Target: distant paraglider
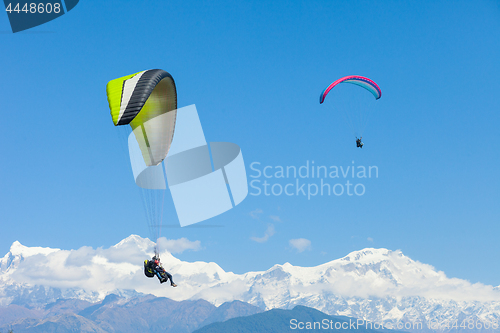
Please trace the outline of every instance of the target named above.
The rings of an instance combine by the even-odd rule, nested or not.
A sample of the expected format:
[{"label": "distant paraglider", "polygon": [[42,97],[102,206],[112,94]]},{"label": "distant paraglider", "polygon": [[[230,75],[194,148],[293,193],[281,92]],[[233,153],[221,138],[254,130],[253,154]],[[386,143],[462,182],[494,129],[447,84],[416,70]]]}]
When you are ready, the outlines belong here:
[{"label": "distant paraglider", "polygon": [[[375,82],[368,78],[362,76],[350,75],[351,76],[346,76],[335,81],[325,88],[321,94],[319,100],[321,105],[324,102],[326,97],[334,87],[342,83],[350,83],[364,88],[373,94],[376,100],[380,99],[382,94],[380,87]],[[367,124],[369,116],[368,111],[360,112],[356,115],[354,111],[344,109],[346,120],[355,134],[356,136],[356,147],[362,148],[364,144],[361,140],[362,138],[362,134]]]},{"label": "distant paraglider", "polygon": [[358,138],[356,138],[356,143],[357,147],[362,148],[364,144],[362,141],[362,137]]}]

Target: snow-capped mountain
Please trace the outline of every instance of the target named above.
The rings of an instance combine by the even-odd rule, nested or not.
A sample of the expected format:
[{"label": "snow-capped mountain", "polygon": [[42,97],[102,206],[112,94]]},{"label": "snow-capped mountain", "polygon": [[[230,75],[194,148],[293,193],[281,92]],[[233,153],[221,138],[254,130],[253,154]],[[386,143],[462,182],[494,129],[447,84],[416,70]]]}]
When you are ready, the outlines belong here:
[{"label": "snow-capped mountain", "polygon": [[385,327],[397,328],[397,323],[420,322],[426,329],[432,322],[434,330],[444,330],[446,326],[459,325],[464,319],[491,324],[500,323],[500,288],[448,277],[429,265],[414,261],[397,251],[370,248],[353,252],[345,257],[314,267],[300,267],[289,264],[276,265],[264,272],[250,272],[240,275],[225,271],[215,263],[195,262],[183,262],[167,252],[161,254],[162,262],[174,276],[179,288],[159,287],[157,280],[144,278],[142,262],[153,254],[154,243],[133,234],[109,249],[84,247],[72,251],[65,250],[24,246],[17,242],[13,243],[9,252],[0,261],[0,305],[14,304],[35,307],[63,298],[74,298],[95,302],[112,293],[127,297],[139,294],[150,294],[167,297],[178,301],[189,299],[204,299],[216,305],[233,300],[239,300],[258,306],[263,309],[281,308],[290,309],[297,305],[303,305],[314,308],[331,315],[343,315],[385,324]]}]

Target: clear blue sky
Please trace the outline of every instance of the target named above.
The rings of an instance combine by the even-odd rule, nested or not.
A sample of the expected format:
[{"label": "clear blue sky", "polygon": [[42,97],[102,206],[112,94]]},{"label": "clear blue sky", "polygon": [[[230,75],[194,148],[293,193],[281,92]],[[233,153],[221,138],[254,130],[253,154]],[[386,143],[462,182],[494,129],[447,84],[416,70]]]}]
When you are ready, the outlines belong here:
[{"label": "clear blue sky", "polygon": [[[160,68],[172,73],[177,85],[179,106],[196,104],[207,140],[235,142],[241,147],[249,176],[252,161],[267,165],[304,165],[308,160],[322,166],[377,165],[380,177],[365,181],[366,193],[362,196],[319,197],[249,196],[240,206],[203,224],[225,226],[217,228],[164,228],[164,237],[200,240],[204,250],[177,255],[182,260],[215,261],[228,271],[264,270],[279,262],[312,267],[366,247],[400,249],[411,258],[432,265],[451,276],[500,286],[500,243],[499,146],[500,6],[498,1],[271,1],[113,1],[81,1],[71,12],[51,22],[22,33],[11,34],[6,13],[0,14],[1,75],[0,188],[0,256],[5,254],[15,239],[25,245],[76,249],[82,246],[109,247],[132,233],[148,237],[143,208],[127,160],[110,117],[105,88],[109,80],[146,69]],[[365,149],[355,149],[353,136],[340,115],[329,105],[318,105],[319,93],[338,77],[354,74],[370,77],[380,85],[384,96],[378,101],[368,100],[377,108],[364,135]],[[299,254],[289,247],[289,239],[310,239],[312,248]],[[178,224],[171,197],[167,196],[165,218],[169,224]],[[271,222],[276,232],[264,243],[253,242],[249,237],[262,237]],[[252,218],[251,211],[262,210],[258,219]]]}]

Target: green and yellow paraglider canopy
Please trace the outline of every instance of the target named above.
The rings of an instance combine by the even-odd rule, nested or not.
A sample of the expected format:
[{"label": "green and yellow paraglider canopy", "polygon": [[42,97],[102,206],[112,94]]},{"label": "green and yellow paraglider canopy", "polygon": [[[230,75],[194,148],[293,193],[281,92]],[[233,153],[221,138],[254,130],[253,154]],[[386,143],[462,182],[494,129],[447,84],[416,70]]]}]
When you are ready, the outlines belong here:
[{"label": "green and yellow paraglider canopy", "polygon": [[158,165],[167,155],[174,134],[177,104],[177,97],[175,83],[172,76],[168,72],[158,69],[144,71],[112,80],[107,85],[107,96],[113,122],[115,126],[130,124],[141,149],[144,160],[147,166]]}]

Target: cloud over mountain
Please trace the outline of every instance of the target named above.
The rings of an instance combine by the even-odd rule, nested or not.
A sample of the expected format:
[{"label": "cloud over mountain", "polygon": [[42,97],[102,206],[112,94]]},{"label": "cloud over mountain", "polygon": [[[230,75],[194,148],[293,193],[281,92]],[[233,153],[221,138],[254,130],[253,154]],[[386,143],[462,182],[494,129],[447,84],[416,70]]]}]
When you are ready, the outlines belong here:
[{"label": "cloud over mountain", "polygon": [[[22,246],[19,242],[14,242],[10,251],[0,261],[0,305],[32,301],[43,302],[49,299],[72,298],[95,301],[112,292],[122,295],[142,293],[168,297],[175,300],[204,299],[216,305],[236,299],[258,306],[262,309],[283,308],[291,309],[296,305],[309,306],[332,315],[346,315],[376,321],[392,321],[413,316],[430,319],[434,316],[447,316],[453,319],[463,315],[500,320],[500,288],[448,277],[443,272],[437,271],[431,266],[408,258],[400,251],[370,248],[353,252],[342,258],[314,267],[300,267],[289,264],[276,265],[265,271],[240,274],[226,272],[215,263],[195,262],[183,262],[166,251],[160,254],[165,268],[174,275],[178,288],[162,285],[155,278],[149,279],[143,275],[143,260],[153,255],[154,244],[147,239],[132,235],[108,249],[85,247],[75,250],[65,250]],[[165,244],[174,244],[184,249],[198,250],[201,244],[184,239],[171,241],[163,240]],[[296,244],[296,249],[305,249],[307,244],[302,241]]]},{"label": "cloud over mountain", "polygon": [[[167,296],[174,299],[185,299],[185,292],[168,289],[163,285],[159,285],[157,279],[146,279],[143,272],[143,263],[145,259],[151,258],[154,252],[154,243],[136,235],[132,235],[115,245],[107,249],[99,248],[95,249],[85,246],[75,250],[64,250],[33,247],[25,247],[18,242],[14,242],[9,253],[0,260],[0,284],[5,285],[37,285],[51,288],[74,289],[83,289],[91,295],[99,294],[98,298],[102,298],[109,293],[116,290],[134,290],[140,293],[149,293],[159,296]],[[178,277],[176,281],[182,281],[182,275],[202,281],[211,279],[203,277],[207,274],[224,273],[220,267],[213,263],[183,263],[166,251],[161,254],[162,262],[167,269]],[[201,247],[198,241],[192,242],[184,238],[177,240],[160,239],[160,243],[169,247],[177,246],[180,252],[188,249],[197,250]],[[0,304],[4,304],[7,300],[2,300]]]}]

